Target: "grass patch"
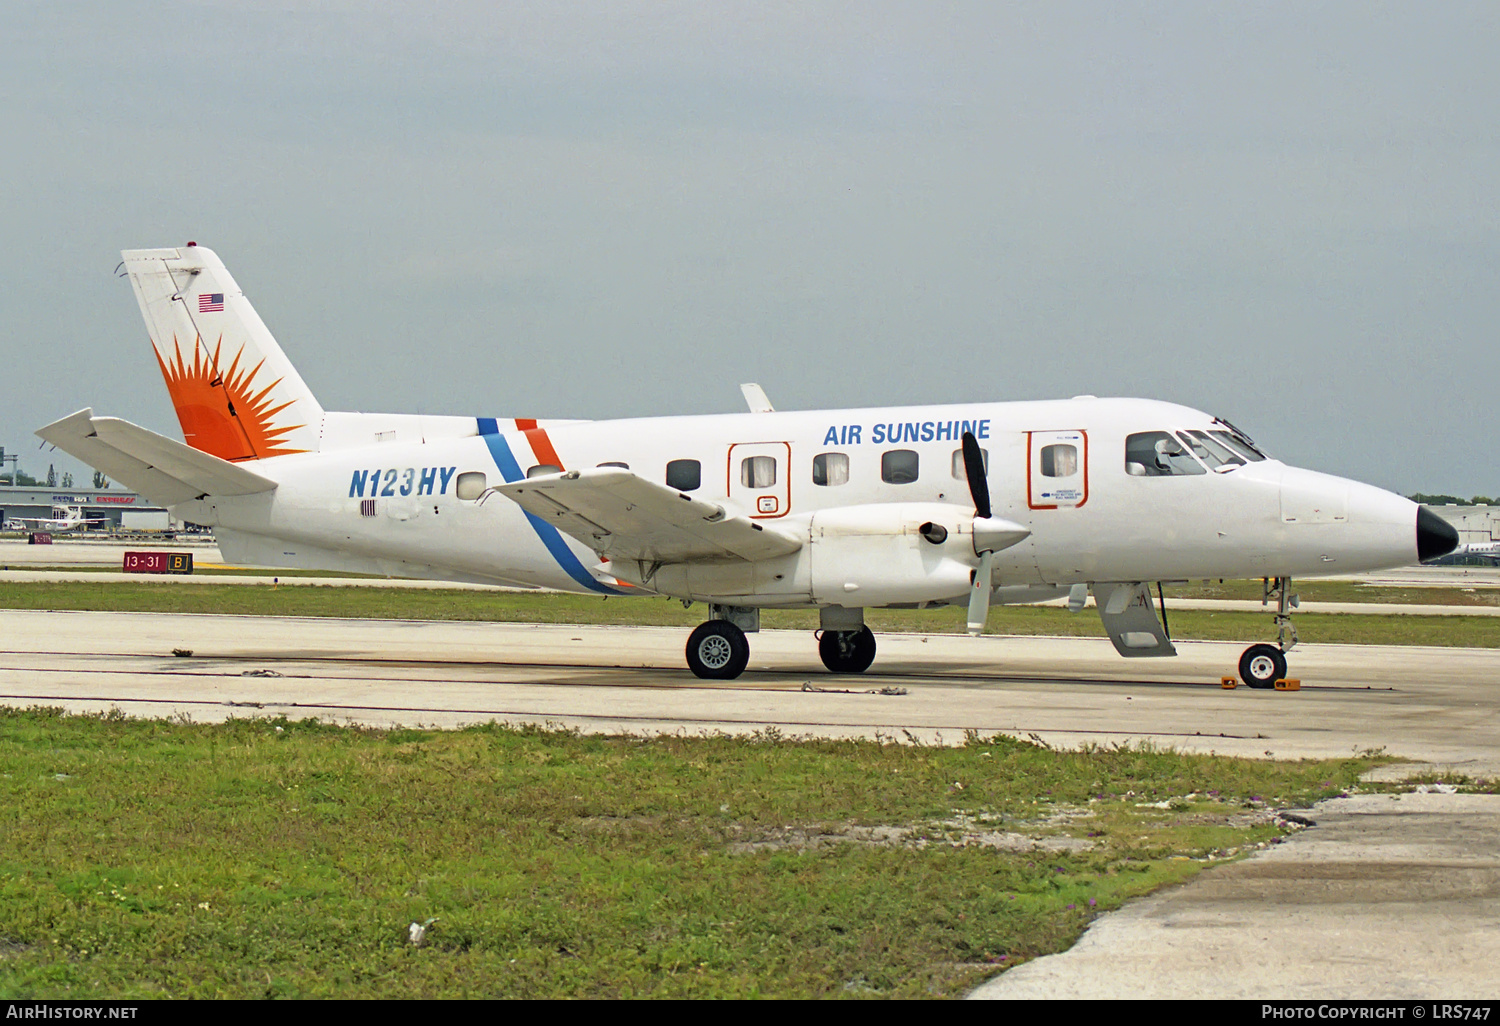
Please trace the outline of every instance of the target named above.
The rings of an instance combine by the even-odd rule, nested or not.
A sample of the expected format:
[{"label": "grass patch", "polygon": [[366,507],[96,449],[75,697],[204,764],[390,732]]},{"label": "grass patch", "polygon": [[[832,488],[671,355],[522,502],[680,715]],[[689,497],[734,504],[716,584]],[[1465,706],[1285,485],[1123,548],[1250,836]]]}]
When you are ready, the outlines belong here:
[{"label": "grass patch", "polygon": [[[1405,587],[1385,585],[1372,585],[1351,581],[1321,581],[1315,580],[1296,580],[1293,589],[1305,602],[1320,602],[1476,606],[1500,606],[1500,588],[1486,587],[1417,586]],[[1257,580],[1229,580],[1204,584],[1168,585],[1164,589],[1168,598],[1198,598],[1261,601],[1263,594],[1262,581]]]},{"label": "grass patch", "polygon": [[[964,747],[936,748],[863,741],[791,741],[772,730],[750,739],[675,736],[647,740],[490,726],[451,732],[344,728],[278,719],[207,725],[0,708],[0,998],[291,997],[913,997],[958,995],[999,970],[1068,946],[1096,914],[1280,833],[1262,812],[1268,803],[1300,805],[1350,788],[1371,757],[1285,764],[1120,747],[1058,753],[1016,739],[970,737]],[[422,946],[410,943],[408,924],[431,921]]]},{"label": "grass patch", "polygon": [[[702,603],[686,610],[677,600],[657,598],[614,598],[548,593],[430,589],[391,589],[303,585],[280,587],[121,582],[0,582],[0,608],[89,610],[264,615],[694,627],[707,617]],[[1500,630],[1492,617],[1447,616],[1443,617],[1299,613],[1295,620],[1303,642],[1500,647]],[[1106,637],[1098,615],[1090,609],[1074,615],[1058,607],[992,606],[986,630],[993,634]],[[1172,636],[1180,640],[1274,641],[1271,614],[1171,609],[1167,605]],[[965,629],[965,609],[953,606],[926,610],[868,609],[867,622],[875,631],[962,634]],[[814,630],[819,616],[811,610],[764,610],[761,624],[767,629]]]},{"label": "grass patch", "polygon": [[[222,576],[290,579],[342,579],[385,580],[389,578],[382,575],[299,569],[260,568],[256,567],[243,568],[226,565],[195,563],[193,576],[198,577]],[[16,564],[0,566],[0,569],[43,572],[66,573],[117,574],[127,581],[141,581],[141,576],[137,574],[127,575],[120,565],[70,564]]]}]

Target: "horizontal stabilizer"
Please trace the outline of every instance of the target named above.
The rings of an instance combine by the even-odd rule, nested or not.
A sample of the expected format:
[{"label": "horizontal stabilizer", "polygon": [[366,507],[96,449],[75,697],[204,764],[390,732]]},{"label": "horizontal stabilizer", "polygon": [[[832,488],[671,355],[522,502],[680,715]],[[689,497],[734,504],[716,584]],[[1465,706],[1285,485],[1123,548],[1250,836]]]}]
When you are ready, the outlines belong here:
[{"label": "horizontal stabilizer", "polygon": [[169,506],[205,495],[224,496],[246,495],[275,490],[276,482],[239,466],[117,418],[94,418],[91,409],[85,409],[37,430],[36,435],[160,505]]},{"label": "horizontal stabilizer", "polygon": [[736,558],[753,561],[788,554],[802,547],[803,540],[740,516],[728,516],[722,507],[648,480],[624,468],[594,468],[527,479],[497,486],[495,490],[517,502],[522,508],[613,560],[626,559],[668,563]]}]

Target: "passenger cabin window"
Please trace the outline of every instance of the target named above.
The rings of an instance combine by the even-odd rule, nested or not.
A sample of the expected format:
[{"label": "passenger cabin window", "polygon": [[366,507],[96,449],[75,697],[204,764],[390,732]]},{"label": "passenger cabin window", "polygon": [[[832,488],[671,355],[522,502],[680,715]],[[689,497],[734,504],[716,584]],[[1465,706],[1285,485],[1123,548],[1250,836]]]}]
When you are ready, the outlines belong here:
[{"label": "passenger cabin window", "polygon": [[812,471],[813,484],[820,486],[839,486],[849,483],[849,457],[843,453],[823,453],[814,457]]},{"label": "passenger cabin window", "polygon": [[1071,444],[1058,443],[1045,446],[1040,450],[1040,468],[1042,476],[1054,478],[1072,477],[1078,473],[1078,448]]},{"label": "passenger cabin window", "polygon": [[466,472],[458,475],[456,482],[456,494],[459,499],[466,500],[478,500],[485,490],[487,482],[485,472]]},{"label": "passenger cabin window", "polygon": [[1126,444],[1125,461],[1127,473],[1133,476],[1184,476],[1206,474],[1205,468],[1195,460],[1181,441],[1166,431],[1152,431],[1129,435]]},{"label": "passenger cabin window", "polygon": [[666,474],[666,485],[679,491],[690,491],[697,490],[701,485],[701,463],[696,460],[675,460],[667,463]]},{"label": "passenger cabin window", "polygon": [[918,479],[919,461],[917,451],[903,449],[887,451],[882,456],[882,480],[887,483],[896,484],[914,483]]},{"label": "passenger cabin window", "polygon": [[547,464],[541,464],[530,467],[527,471],[526,478],[531,478],[561,473],[561,469],[559,466]]},{"label": "passenger cabin window", "polygon": [[[951,470],[953,478],[957,480],[966,480],[967,476],[962,449],[953,450]],[[985,476],[987,477],[989,472],[989,453],[987,449],[980,449]]]},{"label": "passenger cabin window", "polygon": [[596,465],[601,468],[612,468],[629,469],[629,464],[625,462],[613,461],[608,461]]},{"label": "passenger cabin window", "polygon": [[1177,433],[1178,437],[1187,444],[1190,450],[1211,470],[1218,472],[1226,472],[1245,465],[1245,460],[1200,429]]},{"label": "passenger cabin window", "polygon": [[747,457],[742,461],[740,478],[743,486],[752,489],[763,489],[773,487],[776,483],[776,461],[774,457],[763,455]]}]

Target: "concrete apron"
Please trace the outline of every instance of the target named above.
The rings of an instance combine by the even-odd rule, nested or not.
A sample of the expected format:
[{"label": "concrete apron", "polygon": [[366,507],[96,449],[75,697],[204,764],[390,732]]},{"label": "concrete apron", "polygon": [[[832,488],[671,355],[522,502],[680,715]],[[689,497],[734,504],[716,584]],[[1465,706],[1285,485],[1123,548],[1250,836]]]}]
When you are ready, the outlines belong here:
[{"label": "concrete apron", "polygon": [[1317,824],[1245,860],[1212,869],[1185,884],[1131,903],[1098,919],[1069,951],[1023,964],[976,989],[972,998],[1399,999],[1496,998],[1500,987],[1500,795],[1402,794],[1331,799],[1302,814]]}]

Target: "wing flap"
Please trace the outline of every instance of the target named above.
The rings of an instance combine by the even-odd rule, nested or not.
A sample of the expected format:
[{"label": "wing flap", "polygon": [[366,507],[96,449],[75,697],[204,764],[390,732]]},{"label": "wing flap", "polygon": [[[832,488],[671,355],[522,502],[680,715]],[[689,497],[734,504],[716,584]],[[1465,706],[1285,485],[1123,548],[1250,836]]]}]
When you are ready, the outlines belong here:
[{"label": "wing flap", "polygon": [[753,561],[788,554],[802,547],[802,540],[774,527],[767,527],[743,516],[729,516],[723,507],[645,479],[624,468],[595,468],[527,479],[498,486],[494,489],[518,503],[523,509],[613,560],[626,559],[668,563],[733,558]]},{"label": "wing flap", "polygon": [[244,468],[117,418],[94,418],[91,409],[85,409],[37,430],[36,435],[160,505],[169,506],[206,494],[228,496],[252,494],[276,489],[276,482]]}]

